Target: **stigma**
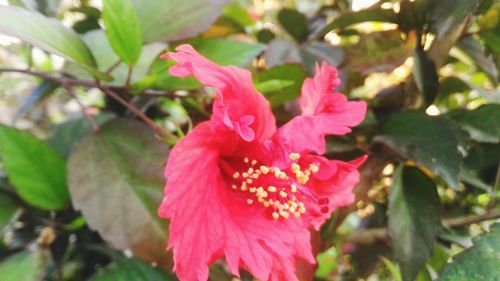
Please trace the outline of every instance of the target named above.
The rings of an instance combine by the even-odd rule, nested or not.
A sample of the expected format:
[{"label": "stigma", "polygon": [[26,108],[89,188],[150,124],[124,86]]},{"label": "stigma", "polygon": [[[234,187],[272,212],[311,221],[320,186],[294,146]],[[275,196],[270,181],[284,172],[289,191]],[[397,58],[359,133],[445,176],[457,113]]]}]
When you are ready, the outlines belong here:
[{"label": "stigma", "polygon": [[310,180],[311,175],[319,172],[319,166],[313,162],[306,165],[300,165],[301,154],[293,152],[289,154],[290,164],[287,168],[266,165],[259,162],[258,160],[247,157],[243,158],[243,169],[232,173],[233,184],[231,184],[231,188],[246,195],[246,205],[252,205],[259,204],[268,210],[269,217],[275,220],[286,219],[292,217],[299,218],[306,213],[306,208],[303,200],[311,195],[306,185]]}]

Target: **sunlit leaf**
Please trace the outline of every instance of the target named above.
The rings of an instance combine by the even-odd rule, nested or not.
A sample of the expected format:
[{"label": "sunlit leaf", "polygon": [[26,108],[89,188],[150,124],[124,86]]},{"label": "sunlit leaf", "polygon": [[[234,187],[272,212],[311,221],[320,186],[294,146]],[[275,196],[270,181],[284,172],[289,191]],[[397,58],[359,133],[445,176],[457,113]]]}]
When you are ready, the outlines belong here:
[{"label": "sunlit leaf", "polygon": [[471,111],[465,110],[457,110],[447,115],[458,123],[461,127],[469,133],[472,138],[480,142],[491,142],[496,143],[500,142],[500,105],[494,104],[489,104],[478,107],[480,108]]},{"label": "sunlit leaf", "polygon": [[42,280],[45,271],[44,267],[46,263],[41,253],[38,251],[31,252],[27,251],[22,251],[7,258],[0,263],[0,275],[2,281],[33,281]]},{"label": "sunlit leaf", "polygon": [[420,48],[416,48],[414,55],[414,59],[413,72],[415,83],[417,87],[422,94],[426,105],[432,104],[437,95],[438,91],[439,83],[439,79],[434,61]]}]

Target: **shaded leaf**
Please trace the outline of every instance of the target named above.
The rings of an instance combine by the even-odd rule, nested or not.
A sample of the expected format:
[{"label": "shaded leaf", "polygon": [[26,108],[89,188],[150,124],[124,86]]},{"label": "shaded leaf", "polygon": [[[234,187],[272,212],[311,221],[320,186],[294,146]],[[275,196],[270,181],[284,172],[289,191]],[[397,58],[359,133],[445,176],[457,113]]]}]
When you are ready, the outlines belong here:
[{"label": "shaded leaf", "polygon": [[458,176],[461,159],[458,149],[459,142],[454,131],[453,124],[441,117],[431,117],[422,112],[413,111],[396,114],[383,125],[383,135],[376,137],[376,141],[381,141],[404,158],[412,160],[419,164],[428,168],[436,174],[440,176],[451,186],[455,188],[458,187]]},{"label": "shaded leaf", "polygon": [[267,67],[273,67],[281,64],[288,63],[297,63],[302,61],[299,48],[298,46],[288,41],[281,39],[273,39],[269,44],[264,55],[265,60]]},{"label": "shaded leaf", "polygon": [[485,104],[474,110],[458,110],[450,112],[448,116],[458,123],[464,130],[468,132],[472,139],[481,142],[491,142],[496,143],[500,142],[500,105],[496,104]]},{"label": "shaded leaf", "polygon": [[428,57],[424,50],[420,48],[416,48],[414,55],[413,76],[418,89],[422,93],[424,100],[426,106],[432,104],[437,95],[439,86],[439,79],[436,68],[435,64],[430,57]]},{"label": "shaded leaf", "polygon": [[99,134],[92,134],[80,142],[75,148],[70,156],[68,164],[68,182],[74,207],[82,212],[89,226],[99,232],[103,238],[119,249],[131,249],[137,257],[166,266],[170,263],[165,248],[168,235],[166,222],[157,217],[156,209],[160,202],[164,183],[162,173],[168,152],[168,147],[154,137],[154,132],[144,125],[133,120],[121,119],[115,119],[102,126]]},{"label": "shaded leaf", "polygon": [[413,167],[399,167],[396,171],[393,180],[393,185],[389,196],[388,217],[388,231],[393,243],[393,248],[395,256],[400,266],[403,280],[414,280],[417,275],[424,264],[432,255],[434,247],[434,240],[441,227],[440,216],[440,202],[434,182],[418,169]]},{"label": "shaded leaf", "polygon": [[471,88],[466,82],[459,78],[454,76],[450,76],[444,78],[440,80],[440,84],[438,88],[438,92],[437,99],[439,101],[441,101],[453,94],[458,93],[466,92],[471,90]]},{"label": "shaded leaf", "polygon": [[142,42],[142,34],[134,8],[130,0],[107,0],[103,2],[103,8],[102,17],[105,27],[105,32],[111,46],[116,53],[126,64],[131,65],[135,64],[141,52]]},{"label": "shaded leaf", "polygon": [[287,85],[281,84],[283,87],[268,91],[262,91],[266,97],[270,102],[272,106],[277,106],[299,97],[301,91],[302,83],[308,75],[301,64],[286,64],[284,65],[279,65],[254,75],[254,81],[257,85],[276,80],[291,82]]},{"label": "shaded leaf", "polygon": [[13,119],[14,123],[25,115],[34,107],[40,102],[52,94],[60,85],[59,83],[53,81],[47,80],[43,80],[30,94],[22,103],[18,109]]},{"label": "shaded leaf", "polygon": [[53,150],[49,146],[30,134],[7,126],[0,125],[0,156],[2,159],[6,173],[12,185],[23,200],[32,205],[40,208],[49,210],[64,208],[69,202],[69,197],[66,182],[66,172],[65,161]]},{"label": "shaded leaf", "polygon": [[481,45],[481,43],[472,36],[468,35],[461,38],[456,46],[468,55],[480,69],[486,73],[493,83],[498,83],[498,72],[493,56],[487,56],[484,49]]},{"label": "shaded leaf", "polygon": [[461,21],[465,18],[467,14],[472,13],[477,6],[482,0],[442,0],[440,1],[430,1],[429,8],[429,19],[432,29],[436,31],[437,36],[441,36],[449,30],[453,26]]},{"label": "shaded leaf", "polygon": [[496,223],[490,227],[490,231],[480,235],[473,240],[474,244],[473,246],[454,257],[452,262],[445,266],[438,281],[458,281],[481,280],[497,280],[500,275],[500,224]]},{"label": "shaded leaf", "polygon": [[325,26],[319,33],[320,37],[335,29],[340,30],[354,24],[371,21],[374,22],[382,22],[395,23],[397,24],[399,20],[397,14],[391,9],[384,9],[377,7],[347,13],[340,16],[330,23]]},{"label": "shaded leaf", "polygon": [[211,0],[207,1],[199,0],[175,0],[171,1],[155,0],[133,0],[139,23],[142,30],[144,42],[148,43],[155,41],[173,41],[188,38],[208,29],[211,24],[220,16],[224,5],[229,1],[225,0]]},{"label": "shaded leaf", "polygon": [[44,259],[42,255],[39,251],[30,252],[26,251],[22,251],[11,256],[4,260],[0,264],[0,275],[3,281],[34,281],[41,280],[44,274],[45,270],[45,263]]},{"label": "shaded leaf", "polygon": [[323,42],[316,41],[301,47],[300,52],[302,57],[303,63],[307,69],[310,73],[314,73],[316,64],[320,65],[324,61],[328,62],[331,65],[337,67],[343,62],[344,58],[344,51],[339,47],[333,46],[327,43]]},{"label": "shaded leaf", "polygon": [[103,270],[99,273],[90,279],[90,281],[160,281],[165,281],[176,280],[175,278],[171,277],[166,274],[161,270],[159,268],[155,268],[140,260],[135,258],[121,258],[110,265],[109,265]]},{"label": "shaded leaf", "polygon": [[[62,156],[67,157],[75,144],[80,140],[87,134],[91,133],[91,129],[88,121],[86,117],[83,116],[78,118],[72,119],[59,124],[55,125],[51,136],[47,142],[51,147],[62,155]],[[104,113],[97,115],[91,117],[96,123],[97,125],[101,125],[113,118],[114,118],[114,114],[110,113]]]},{"label": "shaded leaf", "polygon": [[1,233],[3,228],[9,223],[13,216],[16,212],[18,208],[18,207],[15,200],[10,196],[3,193],[0,193],[0,207],[1,205],[0,212],[0,235]]},{"label": "shaded leaf", "polygon": [[308,33],[307,21],[305,15],[294,9],[288,8],[284,8],[279,11],[277,15],[277,19],[280,24],[286,32],[292,36],[295,40],[299,42],[303,41],[307,37]]},{"label": "shaded leaf", "polygon": [[67,28],[58,21],[54,19],[48,18],[38,13],[28,11],[24,9],[12,6],[6,6],[0,5],[0,32],[17,37],[40,48],[63,57],[78,64],[91,74],[101,79],[109,80],[109,76],[96,70],[96,63],[88,48],[73,30]]}]

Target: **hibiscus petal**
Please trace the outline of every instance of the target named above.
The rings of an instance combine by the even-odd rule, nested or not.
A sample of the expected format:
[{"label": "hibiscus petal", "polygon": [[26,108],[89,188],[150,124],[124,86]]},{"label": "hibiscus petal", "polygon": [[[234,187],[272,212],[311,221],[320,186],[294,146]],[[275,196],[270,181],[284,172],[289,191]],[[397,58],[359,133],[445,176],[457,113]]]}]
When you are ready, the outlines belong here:
[{"label": "hibiscus petal", "polygon": [[366,113],[367,107],[366,102],[351,102],[343,95],[339,93],[332,93],[333,89],[338,86],[340,82],[337,76],[337,70],[324,62],[322,66],[317,68],[315,78],[308,78],[304,81],[300,103],[302,112],[301,116],[296,117],[286,124],[280,129],[282,137],[288,142],[294,151],[300,152],[307,151],[314,151],[322,155],[325,151],[324,136],[329,135],[341,135],[351,132],[350,127],[358,125],[363,120]]},{"label": "hibiscus petal", "polygon": [[[185,44],[177,47],[175,52],[169,52],[160,57],[174,60],[178,63],[170,68],[170,74],[181,77],[195,76],[198,81],[207,86],[214,87],[217,93],[213,106],[212,123],[217,129],[224,130],[231,130],[237,133],[235,125],[239,123],[242,116],[252,116],[256,120],[247,128],[254,131],[252,139],[248,139],[252,134],[240,135],[246,141],[261,141],[271,137],[276,129],[275,124],[275,120],[268,101],[259,93],[254,88],[250,72],[246,70],[233,66],[220,66],[202,56],[189,45]],[[243,134],[247,131],[241,131]]]},{"label": "hibiscus petal", "polygon": [[[169,248],[173,248],[175,264],[174,268],[180,280],[193,280],[204,281],[208,279],[208,265],[224,255],[232,274],[238,275],[239,266],[245,268],[257,278],[267,281],[276,269],[284,267],[289,268],[289,263],[281,264],[281,260],[287,261],[302,257],[310,262],[315,262],[311,252],[309,232],[301,220],[295,218],[287,220],[273,220],[263,215],[263,207],[254,205],[250,206],[229,188],[219,166],[220,149],[225,145],[226,138],[215,132],[209,122],[200,124],[174,147],[170,155],[165,174],[167,181],[164,198],[158,212],[161,217],[170,219],[170,229]],[[292,271],[287,274],[294,275]]]}]

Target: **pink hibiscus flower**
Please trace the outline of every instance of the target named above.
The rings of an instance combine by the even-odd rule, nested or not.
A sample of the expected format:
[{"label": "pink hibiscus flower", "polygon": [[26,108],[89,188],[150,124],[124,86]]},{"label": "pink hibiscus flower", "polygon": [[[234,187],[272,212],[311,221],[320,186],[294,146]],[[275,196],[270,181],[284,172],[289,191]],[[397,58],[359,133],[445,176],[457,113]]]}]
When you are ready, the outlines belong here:
[{"label": "pink hibiscus flower", "polygon": [[298,280],[295,274],[295,264],[300,259],[315,264],[310,243],[310,228],[318,229],[336,208],[353,203],[354,197],[352,190],[359,178],[358,168],[367,157],[362,157],[350,162],[327,159],[321,155],[325,150],[324,135],[340,135],[350,132],[350,127],[359,124],[364,118],[366,111],[366,102],[348,102],[344,95],[331,91],[340,84],[336,69],[325,63],[316,69],[316,77],[306,79],[302,88],[300,103],[302,114],[277,130],[269,102],[254,89],[249,71],[232,66],[222,67],[201,56],[189,45],[180,45],[175,52],[163,54],[163,58],[176,60],[177,64],[170,68],[170,74],[179,77],[195,76],[202,84],[215,88],[216,92],[211,119],[199,124],[172,149],[165,172],[167,181],[163,200],[159,210],[159,216],[170,219],[170,236],[168,248],[173,248],[174,270],[181,281],[204,281],[208,279],[208,266],[223,256],[230,271],[238,277],[240,268],[244,268],[260,280]]}]

